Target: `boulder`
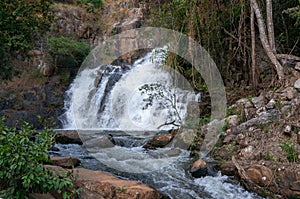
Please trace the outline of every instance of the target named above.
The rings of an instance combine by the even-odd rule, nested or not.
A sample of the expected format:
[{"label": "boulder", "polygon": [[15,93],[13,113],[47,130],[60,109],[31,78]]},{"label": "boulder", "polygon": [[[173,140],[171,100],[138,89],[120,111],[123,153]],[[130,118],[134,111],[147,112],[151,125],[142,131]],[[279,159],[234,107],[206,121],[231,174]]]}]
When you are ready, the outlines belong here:
[{"label": "boulder", "polygon": [[77,131],[62,130],[64,131],[60,131],[56,132],[55,136],[55,140],[57,143],[66,144],[77,144],[81,145],[83,144],[81,140]]},{"label": "boulder", "polygon": [[252,165],[247,168],[246,173],[250,180],[255,183],[261,186],[265,186],[269,184],[271,184],[270,183],[272,179],[272,175],[273,175],[271,170],[267,167],[262,165]]},{"label": "boulder", "polygon": [[80,161],[77,157],[51,157],[50,160],[52,165],[60,166],[64,168],[72,168],[77,166],[80,165],[81,162]]},{"label": "boulder", "polygon": [[110,148],[115,146],[115,142],[112,136],[110,135],[106,136],[103,136],[98,138],[94,138],[89,140],[85,140],[85,148],[86,146],[89,150],[90,151],[96,151],[102,148]]},{"label": "boulder", "polygon": [[[71,171],[75,177],[74,182],[75,186],[80,188],[80,195],[76,198],[83,199],[136,199],[140,198],[147,199],[167,199],[168,197],[163,195],[163,194],[145,184],[136,181],[119,179],[111,174],[101,171],[95,171],[82,168],[76,168]],[[66,172],[61,167],[53,166],[46,166],[46,168],[54,169],[57,172]],[[51,198],[48,193],[49,199]],[[53,192],[50,193],[53,194]]]},{"label": "boulder", "polygon": [[164,147],[170,143],[175,136],[175,134],[173,133],[169,133],[165,134],[162,134],[155,136],[143,146],[143,148],[150,149],[160,148]]},{"label": "boulder", "polygon": [[148,151],[148,154],[152,156],[153,158],[157,158],[157,159],[161,158],[170,157],[175,157],[181,154],[182,151],[180,149],[176,148],[171,148],[173,149],[170,149],[166,151],[161,152],[155,151]]},{"label": "boulder", "polygon": [[202,159],[198,159],[198,160],[194,162],[191,166],[189,172],[190,170],[191,175],[196,178],[198,178],[206,176],[208,171],[207,167],[207,163],[203,160]]},{"label": "boulder", "polygon": [[237,174],[237,169],[235,165],[230,161],[223,163],[219,166],[219,170],[221,171],[222,175],[232,176],[236,176]]}]

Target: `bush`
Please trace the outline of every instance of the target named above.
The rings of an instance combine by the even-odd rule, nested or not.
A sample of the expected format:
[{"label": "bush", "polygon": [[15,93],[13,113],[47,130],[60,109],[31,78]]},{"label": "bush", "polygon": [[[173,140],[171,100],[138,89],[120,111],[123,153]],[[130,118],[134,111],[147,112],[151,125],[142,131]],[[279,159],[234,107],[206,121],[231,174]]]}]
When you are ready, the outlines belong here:
[{"label": "bush", "polygon": [[79,67],[80,65],[88,54],[89,54],[90,50],[90,45],[85,42],[81,42],[75,41],[65,37],[53,37],[48,40],[47,44],[48,48],[48,53],[52,56],[54,57],[56,66],[65,67]]},{"label": "bush", "polygon": [[43,168],[43,163],[49,161],[49,157],[48,148],[53,144],[52,130],[46,130],[36,133],[32,126],[25,122],[22,128],[18,130],[8,127],[4,123],[4,117],[0,121],[0,197],[6,198],[28,198],[30,193],[45,193],[51,190],[56,190],[62,194],[63,198],[69,198],[76,193],[73,188],[73,181],[68,177],[71,177],[70,172],[65,175],[59,174],[54,174],[53,170]]}]

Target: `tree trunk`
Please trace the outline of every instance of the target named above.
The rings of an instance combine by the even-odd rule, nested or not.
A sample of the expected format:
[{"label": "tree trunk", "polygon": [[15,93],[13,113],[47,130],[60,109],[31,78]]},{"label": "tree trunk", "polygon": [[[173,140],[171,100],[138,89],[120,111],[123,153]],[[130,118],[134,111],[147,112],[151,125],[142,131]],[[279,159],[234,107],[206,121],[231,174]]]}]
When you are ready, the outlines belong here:
[{"label": "tree trunk", "polygon": [[282,66],[279,61],[278,61],[269,44],[268,39],[266,34],[266,30],[265,25],[261,12],[259,8],[256,0],[251,0],[251,3],[253,7],[254,13],[255,13],[258,24],[259,31],[260,37],[261,42],[264,49],[267,55],[271,61],[275,66],[276,71],[279,79],[280,81],[284,79],[284,71]]},{"label": "tree trunk", "polygon": [[271,48],[274,54],[276,54],[275,38],[274,33],[273,17],[272,6],[272,0],[266,0],[266,4],[267,18],[267,26],[269,42]]},{"label": "tree trunk", "polygon": [[257,80],[256,67],[256,62],[255,43],[255,32],[254,17],[254,12],[252,4],[251,5],[251,14],[250,18],[251,28],[251,53],[252,69],[252,80],[254,91],[256,91],[258,82]]}]

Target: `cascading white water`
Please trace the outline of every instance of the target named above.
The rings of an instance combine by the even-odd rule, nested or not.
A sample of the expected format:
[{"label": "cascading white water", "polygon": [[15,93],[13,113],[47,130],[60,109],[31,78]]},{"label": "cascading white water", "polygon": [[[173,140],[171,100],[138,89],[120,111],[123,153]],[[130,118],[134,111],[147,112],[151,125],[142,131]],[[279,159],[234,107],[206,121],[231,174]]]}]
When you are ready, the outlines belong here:
[{"label": "cascading white water", "polygon": [[[83,70],[75,79],[67,93],[68,97],[65,103],[66,112],[62,118],[63,127],[66,129],[117,129],[125,131],[140,130],[157,130],[162,124],[169,123],[173,121],[178,123],[186,116],[188,102],[195,101],[196,96],[190,87],[186,89],[187,82],[181,81],[176,83],[173,74],[165,68],[162,63],[165,55],[165,49],[156,49],[149,53],[143,58],[137,61],[131,67],[126,67],[107,65],[100,66],[96,68]],[[154,99],[149,107],[145,108],[146,105],[145,98],[149,98],[150,94],[142,94],[140,90],[141,86],[156,84],[156,90],[151,91],[155,94],[162,93],[159,100]],[[174,125],[162,125],[166,129],[174,128]],[[178,86],[186,88],[184,89],[178,88]]]},{"label": "cascading white water", "polygon": [[[106,166],[107,170],[126,178],[140,180],[155,187],[172,198],[200,198],[260,198],[256,195],[248,192],[238,185],[227,182],[227,177],[219,175],[196,179],[192,178],[186,171],[189,160],[188,150],[168,147],[158,149],[154,151],[148,151],[141,147],[146,142],[145,137],[130,139],[130,137],[113,135],[117,145],[112,147],[101,148],[88,145],[92,143],[99,143],[97,139],[103,135],[94,134],[91,139],[89,131],[103,130],[132,132],[137,131],[155,131],[163,129],[177,128],[176,123],[182,124],[187,114],[188,103],[192,101],[199,101],[200,95],[196,95],[183,79],[178,78],[178,74],[164,68],[163,63],[165,53],[162,48],[149,53],[143,58],[137,61],[131,66],[122,67],[120,66],[104,65],[91,69],[87,68],[81,71],[72,84],[67,93],[65,104],[65,114],[60,118],[65,129],[79,129],[80,135],[84,137],[86,132],[88,138],[85,143],[90,154]],[[58,145],[61,155],[73,155],[78,156],[86,167],[93,169],[97,168],[97,162],[92,163],[90,158],[85,159],[83,153],[84,149],[77,145],[64,146]],[[161,94],[149,107],[145,108],[147,104],[147,98]],[[147,84],[146,90],[154,87],[152,95],[146,92],[143,94],[140,89]]]}]

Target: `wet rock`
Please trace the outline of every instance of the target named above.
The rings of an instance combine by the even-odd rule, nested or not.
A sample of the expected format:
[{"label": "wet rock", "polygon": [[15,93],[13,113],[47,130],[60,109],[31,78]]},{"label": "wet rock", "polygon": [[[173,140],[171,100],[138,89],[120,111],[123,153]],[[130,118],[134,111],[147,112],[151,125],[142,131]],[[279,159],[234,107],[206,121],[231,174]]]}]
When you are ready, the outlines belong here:
[{"label": "wet rock", "polygon": [[77,144],[81,145],[83,144],[81,140],[77,131],[65,131],[67,130],[63,131],[56,132],[55,136],[55,140],[57,143],[66,144]]},{"label": "wet rock", "polygon": [[173,149],[170,149],[166,151],[161,152],[153,151],[148,151],[148,154],[155,158],[173,157],[175,157],[181,154],[181,150],[176,148],[171,148]]},{"label": "wet rock", "polygon": [[52,165],[61,166],[59,167],[68,168],[72,168],[80,165],[81,162],[80,161],[77,157],[51,157],[50,160]]},{"label": "wet rock", "polygon": [[198,178],[203,177],[207,175],[207,164],[204,160],[200,159],[198,159],[198,160],[194,162],[191,166],[189,172],[190,170],[191,175],[196,178]]},{"label": "wet rock", "polygon": [[175,136],[175,134],[173,133],[169,133],[167,134],[163,134],[155,136],[143,146],[143,148],[150,149],[160,148],[164,147],[170,143]]},{"label": "wet rock", "polygon": [[115,142],[112,136],[110,135],[106,136],[103,136],[99,138],[89,139],[91,140],[85,140],[85,147],[89,148],[90,152],[91,151],[97,150],[96,151],[103,148],[110,148],[115,146]]},{"label": "wet rock", "polygon": [[258,96],[260,97],[253,97],[251,100],[251,101],[253,104],[255,108],[260,108],[264,106],[265,106],[265,97],[262,95]]},{"label": "wet rock", "polygon": [[229,129],[230,128],[234,126],[237,126],[239,124],[239,120],[237,115],[232,115],[228,117],[227,116],[226,121]]},{"label": "wet rock", "polygon": [[298,90],[299,92],[300,90],[300,79],[298,79],[294,84],[294,88]]},{"label": "wet rock", "polygon": [[223,175],[232,176],[236,176],[237,172],[237,169],[234,164],[230,161],[227,161],[229,162],[222,163],[219,168],[222,174]]},{"label": "wet rock", "polygon": [[268,168],[266,166],[260,165],[251,165],[253,166],[249,166],[246,171],[247,175],[251,181],[252,181],[257,184],[261,186],[265,186],[269,184],[271,184],[270,183],[272,179],[272,171]]}]

